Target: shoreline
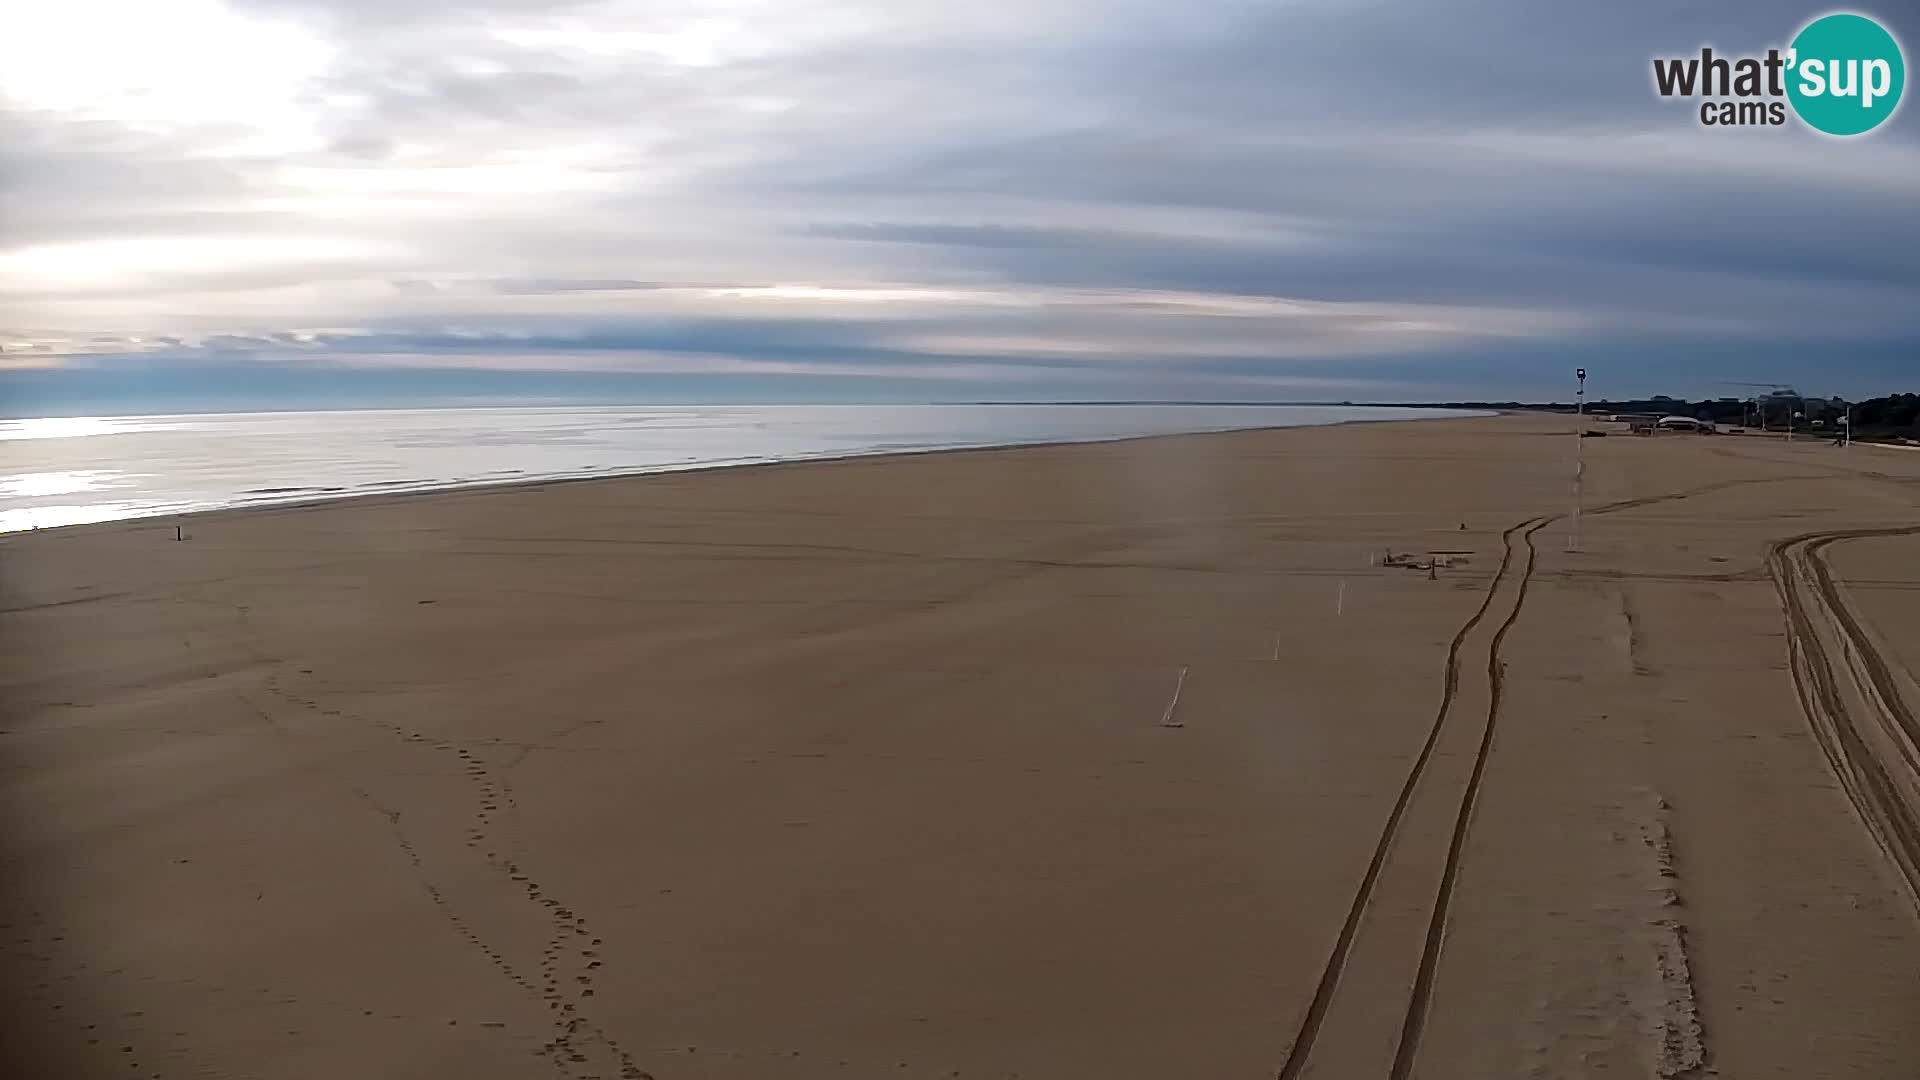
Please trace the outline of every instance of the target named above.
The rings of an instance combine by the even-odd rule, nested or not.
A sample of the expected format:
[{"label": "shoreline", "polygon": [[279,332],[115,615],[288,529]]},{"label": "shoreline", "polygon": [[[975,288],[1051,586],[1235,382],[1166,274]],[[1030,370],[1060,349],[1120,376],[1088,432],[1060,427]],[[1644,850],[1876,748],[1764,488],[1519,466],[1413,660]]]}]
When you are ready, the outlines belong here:
[{"label": "shoreline", "polygon": [[0,422],[101,419],[126,420],[223,417],[242,415],[280,416],[487,411],[562,411],[592,409],[780,408],[806,409],[810,408],[995,407],[1033,408],[1136,407],[1332,408],[1476,411],[1481,412],[1526,412],[1530,409],[1473,409],[1455,404],[1340,402],[1323,401],[1149,400],[1110,401],[1088,400],[1064,401],[1022,401],[890,402],[606,402],[586,401],[564,404],[514,404],[390,406],[328,409],[244,409],[165,413],[107,413],[15,415],[0,413]]},{"label": "shoreline", "polygon": [[[162,519],[184,523],[211,515],[267,510],[299,509],[365,499],[400,498],[501,488],[505,489],[665,475],[677,475],[862,459],[1027,449],[1037,447],[1085,445],[1232,434],[1237,432],[1329,429],[1346,425],[1422,423],[1476,419],[1508,413],[1449,410],[1457,415],[1428,417],[1348,418],[1323,423],[1222,428],[1119,436],[934,446],[923,448],[887,448],[813,454],[766,460],[714,461],[617,470],[464,481],[391,481],[382,483],[404,490],[343,490],[310,497],[296,496],[182,510],[165,510],[78,523],[0,531],[0,543],[13,536],[45,534],[63,530],[96,528]],[[234,414],[156,414],[125,419],[170,419]],[[335,410],[331,412],[440,412],[435,409]],[[1275,405],[1279,407],[1321,408],[1316,405]],[[556,412],[577,407],[554,406]],[[1138,403],[1145,408],[1156,403]]]}]

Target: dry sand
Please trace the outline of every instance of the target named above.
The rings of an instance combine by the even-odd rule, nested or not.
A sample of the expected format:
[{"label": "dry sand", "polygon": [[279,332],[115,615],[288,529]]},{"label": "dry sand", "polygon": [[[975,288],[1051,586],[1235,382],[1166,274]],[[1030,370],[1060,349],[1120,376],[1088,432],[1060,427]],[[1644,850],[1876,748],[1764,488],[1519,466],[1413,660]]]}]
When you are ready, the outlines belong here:
[{"label": "dry sand", "polygon": [[[380,499],[188,518],[75,529],[1,539],[4,847],[9,1076],[44,1077],[1102,1078],[1909,1077],[1920,1075],[1920,909],[1903,872],[1920,849],[1914,714],[1920,711],[1920,535],[1792,536],[1920,527],[1920,455],[1751,438],[1590,438],[1579,553],[1568,552],[1571,438],[1565,418],[1499,417],[856,460]],[[1466,553],[1436,572],[1370,564],[1384,550]]]}]

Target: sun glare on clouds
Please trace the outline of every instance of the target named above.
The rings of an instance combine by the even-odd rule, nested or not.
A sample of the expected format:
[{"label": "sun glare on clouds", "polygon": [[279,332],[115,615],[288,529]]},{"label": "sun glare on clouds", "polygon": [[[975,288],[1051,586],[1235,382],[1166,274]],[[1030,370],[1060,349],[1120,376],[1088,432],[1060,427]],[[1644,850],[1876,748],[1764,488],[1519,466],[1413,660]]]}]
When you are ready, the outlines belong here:
[{"label": "sun glare on clouds", "polygon": [[55,3],[0,4],[0,94],[26,108],[70,112],[150,133],[169,133],[193,127],[233,127],[255,140],[267,134],[280,143],[312,126],[302,95],[310,80],[324,71],[335,56],[332,45],[298,26],[243,16],[216,0],[61,0]]},{"label": "sun glare on clouds", "polygon": [[0,253],[0,286],[63,284],[71,286],[112,283],[147,274],[200,273],[264,267],[280,264],[350,260],[378,255],[388,249],[383,245],[347,238],[315,236],[141,237],[33,246]]}]

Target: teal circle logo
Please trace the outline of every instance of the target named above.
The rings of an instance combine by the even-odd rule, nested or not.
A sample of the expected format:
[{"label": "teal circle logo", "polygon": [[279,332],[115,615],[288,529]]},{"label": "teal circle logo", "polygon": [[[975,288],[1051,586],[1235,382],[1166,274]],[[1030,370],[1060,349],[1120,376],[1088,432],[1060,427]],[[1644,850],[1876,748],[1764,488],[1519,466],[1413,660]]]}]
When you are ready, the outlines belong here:
[{"label": "teal circle logo", "polygon": [[1791,43],[1788,56],[1788,97],[1796,113],[1807,125],[1830,135],[1849,136],[1871,131],[1894,113],[1904,89],[1904,59],[1897,40],[1875,20],[1857,14],[1837,13],[1818,18],[1801,30]]}]

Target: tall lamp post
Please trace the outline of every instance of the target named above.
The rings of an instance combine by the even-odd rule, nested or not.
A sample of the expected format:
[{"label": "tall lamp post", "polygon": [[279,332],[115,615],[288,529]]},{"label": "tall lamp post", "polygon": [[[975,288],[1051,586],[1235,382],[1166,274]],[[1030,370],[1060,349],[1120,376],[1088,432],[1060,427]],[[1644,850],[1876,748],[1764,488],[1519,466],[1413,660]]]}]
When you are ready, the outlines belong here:
[{"label": "tall lamp post", "polygon": [[1573,505],[1568,546],[1569,553],[1580,551],[1580,528],[1584,463],[1584,381],[1587,375],[1586,368],[1576,368],[1577,389],[1576,398],[1576,460],[1573,481]]}]

